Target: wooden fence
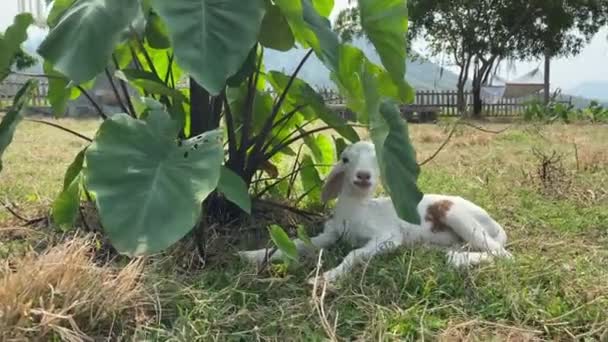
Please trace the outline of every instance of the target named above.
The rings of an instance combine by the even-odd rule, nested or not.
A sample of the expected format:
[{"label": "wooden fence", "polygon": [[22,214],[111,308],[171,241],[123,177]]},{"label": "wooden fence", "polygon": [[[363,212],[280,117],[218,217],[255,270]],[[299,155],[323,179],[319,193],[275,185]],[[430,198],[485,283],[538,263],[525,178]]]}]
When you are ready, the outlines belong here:
[{"label": "wooden fence", "polygon": [[[22,82],[9,81],[5,81],[0,84],[0,110],[4,111],[9,108],[12,104],[14,97],[24,83]],[[44,108],[51,107],[47,97],[48,95],[48,90],[49,86],[47,80],[40,80],[37,87],[34,91],[33,95],[29,102],[29,106],[37,108]]]},{"label": "wooden fence", "polygon": [[[414,111],[421,110],[427,110],[436,112],[442,116],[458,116],[457,99],[457,91],[429,91],[423,90],[416,92],[414,103],[403,107],[415,108]],[[495,103],[483,103],[482,110],[484,116],[493,117],[511,117],[519,115],[535,100],[541,100],[538,95],[521,98],[501,98]],[[4,110],[9,107],[12,103],[13,98],[23,83],[12,81],[6,81],[0,84],[0,110]],[[48,93],[48,82],[45,80],[39,80],[39,85],[35,92],[34,96],[30,102],[30,106],[40,108],[46,108],[50,107],[47,97]],[[329,89],[321,89],[319,92],[330,107],[340,112],[345,111],[344,100],[336,91]],[[467,113],[472,112],[473,95],[472,92],[465,92],[465,109]]]},{"label": "wooden fence", "polygon": [[[457,91],[429,91],[423,90],[416,92],[414,103],[409,106],[420,108],[433,108],[443,116],[458,116],[457,99],[458,98]],[[501,98],[495,103],[483,103],[482,108],[482,112],[484,116],[493,117],[511,117],[519,115],[535,101],[542,101],[541,95],[533,95],[522,98]],[[332,90],[323,89],[319,91],[328,104],[339,105],[344,103],[343,99],[339,94]],[[473,109],[473,92],[465,92],[465,111],[469,114]]]}]

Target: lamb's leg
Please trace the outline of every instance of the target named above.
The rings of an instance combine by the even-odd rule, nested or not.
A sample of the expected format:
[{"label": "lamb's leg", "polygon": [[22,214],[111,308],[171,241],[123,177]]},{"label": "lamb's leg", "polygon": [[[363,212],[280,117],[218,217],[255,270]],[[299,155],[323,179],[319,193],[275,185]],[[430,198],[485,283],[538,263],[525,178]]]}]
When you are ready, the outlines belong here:
[{"label": "lamb's leg", "polygon": [[445,214],[444,223],[448,226],[459,236],[475,250],[491,252],[489,253],[500,256],[511,256],[498,241],[493,238],[481,223],[476,220],[467,210],[461,207],[454,206]]},{"label": "lamb's leg", "polygon": [[[370,259],[376,255],[396,249],[401,244],[401,238],[396,236],[390,236],[383,238],[375,239],[370,241],[362,247],[354,250],[350,252],[338,266],[328,271],[323,274],[323,280],[329,282],[333,282],[341,276],[348,272],[357,264]],[[309,279],[309,283],[314,282],[314,279]]]},{"label": "lamb's leg", "polygon": [[[270,261],[278,260],[283,257],[283,253],[278,248],[271,256],[270,254],[272,250],[267,248],[255,250],[238,252],[238,254],[242,259],[259,264],[262,264],[267,257],[270,256]],[[333,231],[327,230],[316,236],[311,238],[312,245],[317,248],[327,248],[337,241],[338,237]],[[298,253],[309,252],[310,248],[306,243],[299,239],[292,240],[297,248]]]}]

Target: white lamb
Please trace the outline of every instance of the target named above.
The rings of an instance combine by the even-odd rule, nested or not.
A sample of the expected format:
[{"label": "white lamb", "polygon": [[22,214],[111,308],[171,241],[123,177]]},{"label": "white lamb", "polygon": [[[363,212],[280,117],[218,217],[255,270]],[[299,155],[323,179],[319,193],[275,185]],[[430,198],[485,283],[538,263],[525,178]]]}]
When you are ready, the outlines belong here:
[{"label": "white lamb", "polygon": [[[430,194],[425,195],[417,207],[421,220],[421,225],[409,223],[399,218],[389,197],[372,198],[379,181],[379,169],[373,144],[369,142],[358,142],[347,147],[327,178],[323,188],[322,200],[327,201],[338,197],[333,217],[326,222],[322,233],[310,239],[316,248],[327,248],[340,239],[344,239],[358,248],[350,252],[339,265],[323,274],[323,279],[328,282],[332,282],[349,271],[356,264],[369,259],[379,253],[392,250],[402,245],[411,246],[418,244],[426,244],[447,249],[448,261],[455,266],[468,266],[491,260],[493,256],[510,257],[511,255],[504,247],[508,238],[502,227],[490,217],[486,211],[473,203],[460,197]],[[240,258],[260,264],[267,258],[268,249],[239,252]],[[308,251],[307,245],[296,238],[295,243],[299,253]],[[281,258],[281,253],[278,249],[269,259],[273,260]]]}]

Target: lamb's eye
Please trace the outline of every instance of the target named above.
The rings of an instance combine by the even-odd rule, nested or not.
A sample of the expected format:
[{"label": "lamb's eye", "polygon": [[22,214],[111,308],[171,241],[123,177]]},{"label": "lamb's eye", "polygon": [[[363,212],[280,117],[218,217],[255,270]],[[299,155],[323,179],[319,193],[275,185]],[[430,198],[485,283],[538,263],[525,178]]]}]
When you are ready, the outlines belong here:
[{"label": "lamb's eye", "polygon": [[349,161],[350,160],[346,157],[342,157],[342,162],[344,163],[348,163]]}]

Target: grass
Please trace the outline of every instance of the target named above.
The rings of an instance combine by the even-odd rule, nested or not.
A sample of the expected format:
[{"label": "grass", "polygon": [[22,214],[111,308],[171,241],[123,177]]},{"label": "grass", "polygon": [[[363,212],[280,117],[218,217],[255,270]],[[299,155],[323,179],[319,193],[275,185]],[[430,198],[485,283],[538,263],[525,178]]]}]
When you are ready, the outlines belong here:
[{"label": "grass", "polygon": [[[120,263],[102,264],[88,257],[88,249],[79,249],[78,269],[88,270],[82,282],[70,283],[77,292],[60,291],[66,300],[56,302],[58,290],[54,268],[73,271],[66,255],[72,238],[47,231],[23,231],[8,212],[0,211],[0,256],[12,269],[0,274],[2,284],[8,281],[20,284],[0,291],[0,305],[16,300],[27,304],[26,298],[35,298],[33,308],[72,319],[53,321],[54,329],[37,315],[24,316],[22,324],[33,332],[47,331],[48,336],[65,339],[65,331],[78,331],[74,340],[86,336],[122,336],[126,339],[174,341],[323,340],[433,340],[456,341],[608,340],[608,174],[608,126],[557,125],[515,125],[501,134],[487,134],[466,126],[459,127],[449,145],[434,160],[423,167],[419,184],[425,192],[459,194],[485,207],[506,228],[515,259],[467,270],[455,270],[447,265],[442,253],[426,248],[403,249],[375,259],[355,271],[337,287],[322,295],[303,283],[315,270],[316,260],[305,261],[286,270],[277,265],[260,273],[237,260],[225,246],[225,257],[196,272],[179,271],[183,258],[173,254],[146,260],[142,270]],[[59,190],[65,168],[84,145],[81,141],[51,128],[24,122],[5,156],[4,169],[0,179],[0,199],[16,204],[20,212],[31,217],[46,209]],[[420,161],[432,154],[450,132],[449,124],[412,126],[411,130]],[[138,275],[130,298],[122,305],[111,306],[94,322],[84,316],[110,299],[124,298],[103,285],[125,270]],[[60,122],[92,136],[99,122],[66,120]],[[323,255],[323,270],[336,264],[347,249],[340,247]],[[555,150],[560,159],[543,166],[543,159]],[[21,295],[28,286],[37,287],[36,295]],[[499,131],[505,124],[490,124],[486,127]],[[49,255],[60,255],[49,266]],[[7,317],[4,309],[0,311],[0,317]],[[26,279],[37,279],[31,285]],[[85,297],[93,292],[98,296]]]}]

